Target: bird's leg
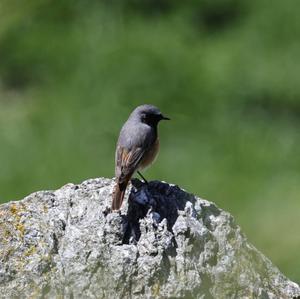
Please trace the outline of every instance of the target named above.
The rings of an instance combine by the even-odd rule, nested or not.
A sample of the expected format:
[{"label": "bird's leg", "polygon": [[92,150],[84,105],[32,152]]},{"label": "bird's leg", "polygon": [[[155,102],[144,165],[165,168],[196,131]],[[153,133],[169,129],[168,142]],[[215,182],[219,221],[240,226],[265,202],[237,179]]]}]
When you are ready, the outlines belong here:
[{"label": "bird's leg", "polygon": [[137,172],[140,177],[141,177],[144,182],[144,183],[148,184],[148,182],[142,174],[138,171]]}]

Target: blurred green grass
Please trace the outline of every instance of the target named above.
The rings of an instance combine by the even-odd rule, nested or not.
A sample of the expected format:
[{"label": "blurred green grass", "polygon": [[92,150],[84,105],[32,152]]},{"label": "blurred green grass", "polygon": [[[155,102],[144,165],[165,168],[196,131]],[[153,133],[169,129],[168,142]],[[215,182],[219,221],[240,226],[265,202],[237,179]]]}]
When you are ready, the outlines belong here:
[{"label": "blurred green grass", "polygon": [[172,121],[160,125],[161,151],[157,162],[146,173],[146,177],[175,183],[189,191],[213,201],[232,213],[252,243],[268,256],[291,279],[300,282],[300,237],[299,233],[300,187],[300,129],[300,86],[299,82],[300,24],[298,13],[300,6],[299,2],[265,1],[193,1],[185,4],[180,1],[113,1],[13,1],[2,0],[0,14],[0,202],[19,199],[32,192],[41,189],[55,189],[68,182],[77,183],[90,177],[113,176],[115,143],[121,126],[135,106],[144,103],[156,104]]}]

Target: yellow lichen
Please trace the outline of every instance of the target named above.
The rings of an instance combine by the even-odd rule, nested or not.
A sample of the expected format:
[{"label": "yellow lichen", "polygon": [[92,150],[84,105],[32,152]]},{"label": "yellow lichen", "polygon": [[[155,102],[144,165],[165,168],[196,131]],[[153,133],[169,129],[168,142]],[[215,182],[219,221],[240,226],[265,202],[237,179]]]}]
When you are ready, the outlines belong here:
[{"label": "yellow lichen", "polygon": [[154,297],[158,297],[160,292],[160,285],[159,283],[155,283],[152,287],[152,293]]},{"label": "yellow lichen", "polygon": [[23,224],[21,223],[19,223],[15,226],[16,228],[20,233],[22,237],[24,236],[25,228]]},{"label": "yellow lichen", "polygon": [[49,212],[48,211],[48,208],[45,204],[43,207],[44,214],[45,213]]},{"label": "yellow lichen", "polygon": [[10,207],[10,213],[14,216],[15,220],[16,223],[12,223],[17,231],[19,232],[21,237],[23,237],[25,232],[25,228],[23,223],[21,223],[21,219],[20,212],[24,211],[24,207],[19,204],[12,203]]},{"label": "yellow lichen", "polygon": [[31,245],[24,253],[24,256],[29,256],[35,253],[36,251],[36,246],[35,245]]},{"label": "yellow lichen", "polygon": [[11,203],[10,210],[11,214],[16,215],[18,211],[17,206],[17,205],[13,203],[12,205]]}]

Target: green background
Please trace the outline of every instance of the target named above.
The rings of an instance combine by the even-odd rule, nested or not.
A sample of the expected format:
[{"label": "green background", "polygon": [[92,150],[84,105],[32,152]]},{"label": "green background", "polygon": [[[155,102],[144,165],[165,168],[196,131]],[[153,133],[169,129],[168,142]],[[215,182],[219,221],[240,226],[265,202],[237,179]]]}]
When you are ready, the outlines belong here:
[{"label": "green background", "polygon": [[147,178],[163,180],[177,184],[190,192],[215,202],[222,208],[232,213],[252,243],[265,254],[291,279],[300,282],[300,235],[299,230],[300,198],[300,78],[300,1],[264,0],[241,1],[227,0],[180,1],[172,0],[118,1],[54,0],[34,1],[0,0],[0,202],[19,199],[36,190],[58,188],[68,182],[78,183],[88,178],[103,176],[113,177],[115,144],[121,126],[135,106],[144,103],[156,104],[173,121],[160,123],[161,149],[159,159],[146,173]]}]

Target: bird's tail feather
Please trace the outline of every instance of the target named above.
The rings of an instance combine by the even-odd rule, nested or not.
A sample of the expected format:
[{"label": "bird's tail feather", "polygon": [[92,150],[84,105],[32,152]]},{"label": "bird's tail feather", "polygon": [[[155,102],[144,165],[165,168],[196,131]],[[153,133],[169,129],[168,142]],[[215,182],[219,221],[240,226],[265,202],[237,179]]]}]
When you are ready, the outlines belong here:
[{"label": "bird's tail feather", "polygon": [[118,211],[121,207],[124,197],[126,189],[128,182],[128,180],[125,184],[125,182],[121,183],[116,183],[113,193],[112,200],[112,210]]}]

